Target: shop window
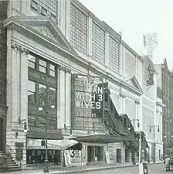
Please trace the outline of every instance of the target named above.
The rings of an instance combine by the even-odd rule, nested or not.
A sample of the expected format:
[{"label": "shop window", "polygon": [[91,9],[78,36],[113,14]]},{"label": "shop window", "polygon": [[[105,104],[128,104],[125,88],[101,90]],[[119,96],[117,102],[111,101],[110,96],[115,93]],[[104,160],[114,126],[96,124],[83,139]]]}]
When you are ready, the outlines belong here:
[{"label": "shop window", "polygon": [[36,89],[36,83],[34,81],[28,80],[28,102],[31,103],[35,103],[35,99]]},{"label": "shop window", "polygon": [[44,61],[40,59],[39,60],[39,71],[45,73],[46,73],[47,68],[47,64],[46,61]]},{"label": "shop window", "polygon": [[29,54],[28,57],[28,66],[31,68],[36,69],[36,57],[34,57],[34,56]]}]

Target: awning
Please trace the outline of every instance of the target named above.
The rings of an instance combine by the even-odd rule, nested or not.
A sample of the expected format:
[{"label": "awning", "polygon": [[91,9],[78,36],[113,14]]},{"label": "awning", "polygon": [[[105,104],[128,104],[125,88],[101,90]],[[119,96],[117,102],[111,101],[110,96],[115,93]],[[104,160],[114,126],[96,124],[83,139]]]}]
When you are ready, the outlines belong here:
[{"label": "awning", "polygon": [[[74,146],[75,145],[79,144],[78,143],[78,141],[74,140],[62,139],[64,140],[47,140],[47,149],[58,150],[64,150]],[[45,146],[42,146],[42,141],[46,141],[42,139],[27,139],[27,149],[45,149]],[[77,149],[80,150],[82,149]],[[75,148],[77,148],[76,146]]]},{"label": "awning", "polygon": [[120,136],[106,135],[100,134],[96,134],[98,135],[93,135],[83,136],[75,138],[76,141],[90,143],[103,143],[103,144],[107,143],[120,142],[126,140],[126,137]]}]

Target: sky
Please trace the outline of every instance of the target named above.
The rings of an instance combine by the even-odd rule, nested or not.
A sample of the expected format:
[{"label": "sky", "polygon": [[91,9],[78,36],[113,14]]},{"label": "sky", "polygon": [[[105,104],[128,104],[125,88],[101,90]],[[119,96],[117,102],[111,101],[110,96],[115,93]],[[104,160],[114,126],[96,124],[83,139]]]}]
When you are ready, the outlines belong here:
[{"label": "sky", "polygon": [[154,63],[163,63],[163,59],[166,57],[169,69],[172,70],[173,66],[173,0],[78,0],[98,18],[104,21],[117,32],[122,32],[122,39],[132,48],[139,54],[142,55],[145,51],[143,41],[143,35],[149,33],[153,33],[153,32],[157,33],[157,41],[158,43],[155,49],[153,54],[154,59]]}]

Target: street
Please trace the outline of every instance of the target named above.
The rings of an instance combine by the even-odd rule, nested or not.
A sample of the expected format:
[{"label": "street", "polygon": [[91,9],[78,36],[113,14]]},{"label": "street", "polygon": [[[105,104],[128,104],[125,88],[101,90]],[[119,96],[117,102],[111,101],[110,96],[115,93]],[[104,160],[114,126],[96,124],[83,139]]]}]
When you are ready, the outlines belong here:
[{"label": "street", "polygon": [[[96,170],[90,171],[79,171],[77,172],[73,171],[72,173],[74,174],[78,173],[81,174],[138,174],[138,166],[132,166],[128,167],[123,167],[111,169],[98,170],[97,172]],[[148,174],[173,174],[173,170],[171,171],[166,172],[164,166],[164,164],[156,164],[152,165],[149,165],[148,168]],[[27,170],[12,172],[6,172],[3,174],[30,174],[28,173],[37,174],[42,174],[43,172],[43,170],[41,169],[37,170]],[[66,173],[65,170],[63,171],[58,171],[55,169],[50,169],[49,173],[55,174]],[[68,171],[67,173],[71,173],[69,170]]]},{"label": "street", "polygon": [[[82,173],[91,174],[138,174],[138,166],[134,166],[136,167],[130,167],[120,168],[105,170],[100,171],[96,171],[90,172],[92,171],[84,172]],[[149,165],[148,167],[149,171],[148,169],[148,174],[168,174],[173,173],[173,171],[169,172],[171,171],[166,172],[164,166],[164,164],[157,164],[153,165]]]}]

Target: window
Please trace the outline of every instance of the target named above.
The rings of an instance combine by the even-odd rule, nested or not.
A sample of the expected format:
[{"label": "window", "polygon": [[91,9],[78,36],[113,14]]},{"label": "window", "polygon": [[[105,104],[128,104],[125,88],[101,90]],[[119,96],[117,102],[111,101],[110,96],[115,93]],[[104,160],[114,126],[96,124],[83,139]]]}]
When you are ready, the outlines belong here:
[{"label": "window", "polygon": [[44,16],[48,15],[47,14],[47,8],[46,10],[43,6],[41,9],[41,14]]},{"label": "window", "polygon": [[71,5],[71,14],[70,25],[71,23],[70,30],[70,41],[73,47],[77,49],[83,53],[86,54],[87,52],[87,16],[80,10],[73,5]]},{"label": "window", "polygon": [[35,97],[36,87],[36,83],[30,80],[28,82],[28,102],[31,103],[35,103]]},{"label": "window", "polygon": [[51,76],[55,77],[55,73],[56,69],[55,70],[55,65],[51,64],[50,63],[50,67],[48,68],[50,68],[50,72],[49,72]]},{"label": "window", "polygon": [[44,61],[40,59],[39,60],[39,71],[45,73],[46,73],[47,65],[46,61]]},{"label": "window", "polygon": [[35,11],[39,10],[38,9],[38,5],[36,1],[34,0],[32,0],[31,3],[31,8]]},{"label": "window", "polygon": [[38,14],[40,15],[52,17],[51,18],[56,21],[56,15],[58,7],[57,4],[57,0],[31,0],[31,10],[32,10]]},{"label": "window", "polygon": [[117,42],[111,37],[109,37],[109,65],[110,69],[117,73],[119,72],[119,46],[118,42]]},{"label": "window", "polygon": [[50,106],[54,106],[55,108],[56,102],[56,89],[51,87],[49,89],[49,98]]},{"label": "window", "polygon": [[47,94],[46,89],[46,85],[40,84],[39,85],[39,104],[41,105],[45,105],[47,100]]},{"label": "window", "polygon": [[93,59],[102,64],[106,63],[105,62],[105,34],[104,30],[101,29],[98,25],[93,22],[92,29],[92,55]]},{"label": "window", "polygon": [[34,56],[29,54],[28,57],[28,66],[34,69],[36,69],[36,57],[34,57]]}]

